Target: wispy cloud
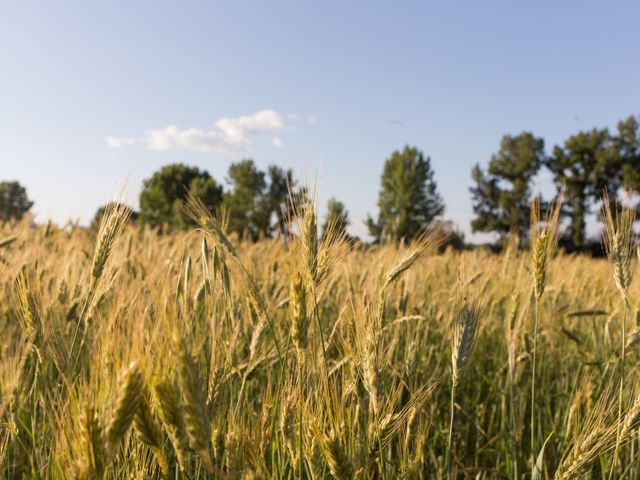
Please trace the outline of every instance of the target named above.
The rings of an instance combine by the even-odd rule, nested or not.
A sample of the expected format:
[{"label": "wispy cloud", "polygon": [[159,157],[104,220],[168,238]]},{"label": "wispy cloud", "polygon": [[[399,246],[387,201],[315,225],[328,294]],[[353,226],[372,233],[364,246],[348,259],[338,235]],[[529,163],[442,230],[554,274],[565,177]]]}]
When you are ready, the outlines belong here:
[{"label": "wispy cloud", "polygon": [[[273,132],[283,129],[286,123],[284,117],[273,110],[263,110],[250,115],[245,115],[237,117],[223,117],[216,121],[212,130],[205,130],[194,128],[183,130],[173,124],[162,128],[149,130],[141,138],[106,136],[107,144],[113,148],[117,148],[139,144],[156,151],[165,151],[174,148],[181,148],[191,151],[222,153],[240,153],[246,151],[253,141],[255,136],[264,132]],[[281,139],[275,138],[272,142],[275,147],[280,149],[283,144]]]},{"label": "wispy cloud", "polygon": [[277,137],[273,137],[272,142],[273,146],[277,149],[279,149],[283,148],[284,144],[281,138]]}]

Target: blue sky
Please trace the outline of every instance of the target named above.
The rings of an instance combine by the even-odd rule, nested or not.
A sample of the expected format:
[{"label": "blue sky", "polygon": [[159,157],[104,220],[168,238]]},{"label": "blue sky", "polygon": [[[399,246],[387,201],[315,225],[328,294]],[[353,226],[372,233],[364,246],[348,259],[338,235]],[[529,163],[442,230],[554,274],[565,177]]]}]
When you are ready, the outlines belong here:
[{"label": "blue sky", "polygon": [[430,155],[447,208],[446,215],[467,232],[472,215],[469,191],[471,166],[487,162],[504,134],[530,130],[546,139],[548,149],[576,131],[597,126],[614,128],[618,120],[640,112],[640,36],[640,2],[543,1],[533,2],[490,1],[442,2],[286,1],[58,1],[4,1],[0,5],[0,179],[17,179],[26,186],[39,219],[87,221],[116,191],[125,177],[134,189],[158,167],[175,161],[200,166],[222,181],[230,163],[245,157],[253,157],[260,166],[276,163],[316,177],[322,204],[332,195],[348,204],[355,234],[365,234],[362,222],[367,213],[375,214],[382,165],[390,153],[408,142]]}]

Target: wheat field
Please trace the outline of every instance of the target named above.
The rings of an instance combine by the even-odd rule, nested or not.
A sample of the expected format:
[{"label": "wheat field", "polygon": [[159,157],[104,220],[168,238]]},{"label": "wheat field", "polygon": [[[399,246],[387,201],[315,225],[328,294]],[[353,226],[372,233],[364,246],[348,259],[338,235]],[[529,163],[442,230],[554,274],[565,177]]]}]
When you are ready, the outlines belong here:
[{"label": "wheat field", "polygon": [[636,389],[640,338],[639,287],[631,278],[635,253],[619,242],[617,217],[611,219],[610,260],[566,255],[553,246],[553,219],[533,235],[533,252],[512,240],[500,255],[480,249],[461,253],[439,248],[440,234],[431,231],[413,244],[366,247],[352,244],[330,232],[320,240],[313,205],[306,209],[290,242],[269,240],[239,244],[225,235],[224,217],[216,221],[193,202],[191,212],[200,225],[191,231],[163,235],[128,223],[124,208],[109,209],[98,232],[76,227],[34,226],[27,221],[0,229],[0,477],[5,478],[135,478],[348,479],[639,478],[640,390]]}]

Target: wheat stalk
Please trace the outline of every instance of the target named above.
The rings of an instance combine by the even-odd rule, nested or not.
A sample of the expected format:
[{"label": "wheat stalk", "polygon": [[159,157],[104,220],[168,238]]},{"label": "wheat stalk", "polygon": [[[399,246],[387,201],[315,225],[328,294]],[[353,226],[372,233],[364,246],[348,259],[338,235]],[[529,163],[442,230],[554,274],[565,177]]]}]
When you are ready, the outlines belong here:
[{"label": "wheat stalk", "polygon": [[103,478],[107,462],[107,454],[103,428],[93,405],[88,404],[84,412],[82,420],[82,429],[84,444],[84,453],[85,471],[92,477],[98,479]]},{"label": "wheat stalk", "polygon": [[161,429],[153,415],[151,409],[148,390],[145,386],[134,420],[135,431],[142,442],[146,444],[152,451],[156,457],[162,471],[165,475],[169,475],[169,464],[164,449],[164,440]]},{"label": "wheat stalk", "polygon": [[478,329],[479,308],[479,304],[472,304],[464,300],[462,304],[453,329],[452,366],[452,372],[453,384],[457,387],[461,375],[463,371],[469,363],[474,347]]},{"label": "wheat stalk", "polygon": [[[563,184],[553,206],[548,208],[543,219],[541,219],[539,198],[533,200],[531,206],[531,250],[535,305],[534,310],[534,324],[532,358],[531,393],[530,436],[532,477],[535,467],[536,443],[536,419],[535,415],[536,409],[535,398],[536,388],[537,346],[539,322],[539,312],[540,300],[546,287],[549,262],[557,245],[558,237],[557,233],[559,218],[565,190],[565,186]],[[539,224],[543,220],[543,225]]]},{"label": "wheat stalk", "polygon": [[[581,430],[573,441],[569,452],[561,462],[554,477],[558,480],[565,480],[581,478],[596,461],[599,456],[613,449],[617,451],[618,447],[633,440],[634,430],[640,422],[640,395],[636,395],[631,404],[627,409],[622,418],[614,423],[610,420],[615,410],[613,381],[607,385],[593,409],[584,422]],[[611,468],[615,467],[615,459]]]},{"label": "wheat stalk", "polygon": [[183,406],[186,431],[190,445],[199,453],[205,466],[210,473],[214,470],[209,446],[210,440],[210,431],[203,390],[204,383],[201,378],[197,365],[189,352],[181,335],[176,331],[173,338],[174,352],[177,358],[179,384],[184,400]]},{"label": "wheat stalk", "polygon": [[335,480],[350,480],[354,477],[353,466],[340,442],[338,436],[334,434],[335,435],[326,436],[321,443],[321,450],[331,474]]},{"label": "wheat stalk", "polygon": [[158,410],[159,414],[175,450],[178,463],[180,469],[184,471],[184,461],[182,451],[182,447],[185,442],[186,435],[182,407],[181,409],[179,394],[172,383],[164,380],[157,382],[154,386],[154,395],[157,402]]},{"label": "wheat stalk", "polygon": [[603,244],[611,265],[616,286],[624,301],[626,302],[629,287],[631,283],[633,274],[632,261],[635,248],[635,236],[632,228],[635,221],[635,209],[628,208],[624,208],[620,211],[612,212],[611,203],[607,192],[603,196],[600,214],[603,225]]},{"label": "wheat stalk", "polygon": [[302,360],[304,352],[307,346],[308,338],[308,327],[309,321],[307,313],[307,299],[305,282],[300,274],[296,273],[290,289],[291,328],[292,340],[297,351],[299,360]]},{"label": "wheat stalk", "polygon": [[455,400],[456,388],[463,372],[470,360],[474,348],[478,330],[480,311],[480,299],[469,299],[465,291],[468,284],[465,277],[463,264],[461,264],[459,275],[459,290],[458,295],[460,296],[456,310],[453,327],[451,358],[452,370],[452,381],[450,403],[450,419],[446,465],[447,477],[451,478],[451,463],[453,430],[455,415]]},{"label": "wheat stalk", "polygon": [[114,410],[107,428],[106,433],[108,459],[114,457],[117,446],[124,437],[132,422],[143,396],[144,390],[144,381],[143,376],[137,363],[133,361],[126,369],[121,376],[119,384],[119,391]]},{"label": "wheat stalk", "polygon": [[96,246],[92,262],[91,271],[92,283],[94,289],[103,273],[107,261],[111,253],[116,240],[128,222],[132,209],[126,205],[120,202],[110,202],[106,209],[101,221],[97,237]]},{"label": "wheat stalk", "polygon": [[[633,253],[635,246],[635,236],[633,232],[633,224],[635,220],[635,210],[624,207],[620,213],[616,208],[615,215],[611,209],[611,202],[606,190],[602,200],[601,217],[604,228],[603,239],[604,249],[607,254],[612,270],[615,283],[623,302],[623,315],[621,327],[620,378],[618,415],[618,423],[622,422],[622,401],[625,376],[626,338],[626,328],[628,309],[627,302],[628,290],[631,283],[633,272],[632,267]],[[622,438],[622,432],[619,431],[615,449],[612,470],[616,465],[618,454],[618,448]]]},{"label": "wheat stalk", "polygon": [[560,191],[552,208],[547,209],[546,213],[542,219],[540,209],[540,202],[539,197],[533,200],[531,206],[531,241],[532,263],[534,279],[534,290],[535,296],[538,300],[544,292],[547,280],[549,260],[552,256],[558,241],[557,233],[559,218],[564,196],[564,185]]},{"label": "wheat stalk", "polygon": [[30,343],[32,344],[39,359],[42,360],[40,352],[40,338],[42,334],[41,322],[38,305],[35,298],[31,283],[30,275],[25,265],[21,270],[15,282],[14,293],[18,311],[18,316],[22,329]]}]

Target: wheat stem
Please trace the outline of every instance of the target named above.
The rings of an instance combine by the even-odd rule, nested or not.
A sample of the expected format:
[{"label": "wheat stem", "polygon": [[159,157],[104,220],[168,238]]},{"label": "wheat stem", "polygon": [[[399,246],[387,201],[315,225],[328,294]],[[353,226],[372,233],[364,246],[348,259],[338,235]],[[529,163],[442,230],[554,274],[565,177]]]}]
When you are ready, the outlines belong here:
[{"label": "wheat stem", "polygon": [[446,467],[446,475],[448,479],[452,478],[451,473],[452,446],[453,430],[454,421],[455,415],[455,402],[456,384],[452,383],[451,389],[450,400],[450,418],[449,427],[447,448]]},{"label": "wheat stem", "polygon": [[623,396],[625,376],[626,339],[626,325],[628,312],[628,308],[626,298],[623,297],[624,310],[621,331],[622,336],[621,341],[620,375],[620,383],[618,395],[618,414],[616,440],[612,465],[609,477],[610,479],[616,467],[618,460],[619,450],[621,439],[623,408]]},{"label": "wheat stem", "polygon": [[536,376],[537,354],[537,345],[539,322],[539,300],[536,295],[534,309],[534,331],[533,336],[532,359],[531,395],[530,429],[530,443],[532,467],[532,473],[535,466],[536,444],[536,402]]}]

